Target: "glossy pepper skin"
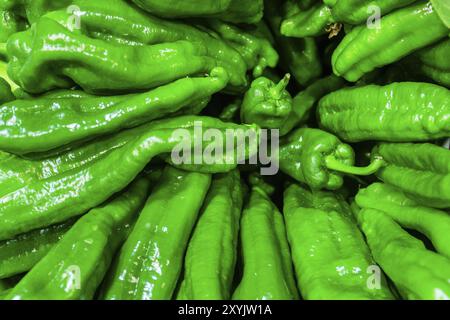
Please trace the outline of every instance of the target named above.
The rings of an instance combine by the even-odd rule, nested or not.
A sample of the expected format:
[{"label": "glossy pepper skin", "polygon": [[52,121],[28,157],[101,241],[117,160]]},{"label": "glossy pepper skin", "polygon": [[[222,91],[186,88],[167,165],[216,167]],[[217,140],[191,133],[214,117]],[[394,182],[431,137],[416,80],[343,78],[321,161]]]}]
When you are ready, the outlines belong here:
[{"label": "glossy pepper skin", "polygon": [[318,116],[322,127],[331,132],[336,134],[345,141],[354,142],[372,140],[378,140],[396,142],[424,141],[447,137],[450,135],[450,90],[433,84],[414,82],[402,82],[383,86],[371,85],[360,87],[346,88],[333,92],[321,99],[318,110]]},{"label": "glossy pepper skin", "polygon": [[433,144],[418,144],[406,143],[402,144],[386,143],[382,143],[374,148],[372,152],[372,158],[382,158],[385,164],[380,169],[376,175],[384,182],[400,189],[411,198],[420,203],[426,206],[438,208],[450,208],[450,150]]},{"label": "glossy pepper skin", "polygon": [[289,120],[289,116],[292,111],[292,98],[290,94],[286,89],[290,78],[288,73],[278,84],[276,84],[267,78],[263,77],[258,78],[253,81],[249,90],[245,93],[241,108],[241,121],[244,123],[256,124],[262,128],[273,129],[280,129],[280,135],[286,134],[288,128],[284,126]]},{"label": "glossy pepper skin", "polygon": [[148,193],[149,183],[144,177],[133,183],[125,192],[103,205],[90,211],[79,220],[75,224],[62,239],[14,288],[5,299],[22,300],[54,299],[58,300],[87,299],[92,299],[106,272],[116,250],[125,239],[136,219],[138,211],[142,208]]},{"label": "glossy pepper skin", "polygon": [[376,299],[394,299],[383,276],[381,279],[381,289],[369,288],[368,281],[371,274],[367,272],[368,268],[375,265],[369,249],[353,218],[349,205],[339,195],[328,192],[311,191],[299,185],[292,184],[284,192],[284,213],[288,238],[297,277],[297,283],[302,297],[307,300],[326,300],[349,299],[355,300]]},{"label": "glossy pepper skin", "polygon": [[50,226],[22,234],[12,239],[6,240],[0,242],[0,279],[6,278],[12,276],[28,271],[45,256],[73,225],[75,221],[72,219],[60,224]]},{"label": "glossy pepper skin", "polygon": [[16,12],[8,10],[3,10],[0,6],[0,42],[6,42],[10,35],[23,30],[27,27],[26,21],[20,16]]},{"label": "glossy pepper skin", "polygon": [[368,28],[366,24],[353,28],[344,38],[334,52],[332,58],[332,62],[333,70],[336,75],[344,77],[346,80],[354,82],[361,78],[365,74],[375,69],[395,62],[415,51],[434,43],[447,36],[449,32],[434,10],[430,2],[419,1],[418,3],[395,11],[383,17],[380,21],[381,25],[381,29],[373,28]]},{"label": "glossy pepper skin", "polygon": [[[21,154],[46,151],[103,135],[113,133],[122,129],[134,127],[150,121],[170,115],[188,113],[203,103],[198,102],[207,99],[213,94],[223,89],[227,85],[229,78],[225,70],[221,68],[215,68],[209,77],[202,77],[184,78],[144,93],[127,95],[100,97],[87,96],[81,98],[77,96],[69,97],[45,97],[34,99],[17,100],[0,106],[0,149],[17,154]],[[197,113],[202,110],[198,108]]]},{"label": "glossy pepper skin", "polygon": [[335,20],[339,22],[357,25],[367,22],[376,12],[373,10],[375,6],[379,9],[380,15],[383,16],[395,10],[414,3],[417,0],[339,0],[335,1],[324,1],[326,2],[330,2],[332,15]]},{"label": "glossy pepper skin", "polygon": [[20,16],[27,19],[30,25],[35,22],[43,15],[48,12],[64,8],[68,8],[74,0],[2,0],[0,3],[0,9],[2,8],[10,10],[13,12],[17,12]]},{"label": "glossy pepper skin", "polygon": [[318,2],[306,10],[295,10],[287,17],[283,21],[280,27],[280,31],[284,36],[301,38],[306,37],[315,37],[327,33],[327,27],[334,22],[331,10],[328,6],[320,2]]},{"label": "glossy pepper skin", "polygon": [[163,1],[157,0],[131,0],[135,3],[148,12],[160,16],[169,18],[182,17],[217,17],[223,20],[238,23],[255,23],[261,20],[263,12],[263,0],[208,0],[199,2],[195,0],[190,0],[181,2],[176,0]]},{"label": "glossy pepper skin", "polygon": [[267,67],[274,68],[277,66],[279,58],[277,51],[273,47],[269,39],[267,39],[262,35],[250,30],[241,29],[234,25],[229,23],[226,23],[216,19],[208,19],[205,24],[209,28],[217,32],[220,36],[227,44],[235,49],[242,57],[246,63],[248,69],[252,71],[254,77],[258,77],[262,75],[264,71]]},{"label": "glossy pepper skin", "polygon": [[287,174],[299,182],[305,183],[313,189],[320,189],[337,190],[343,185],[343,174],[364,175],[369,175],[376,172],[384,162],[375,157],[370,165],[366,167],[354,167],[355,154],[350,145],[343,143],[335,136],[327,132],[318,129],[310,128],[301,128],[294,131],[289,135],[280,141],[279,156],[279,163],[281,171]]},{"label": "glossy pepper skin", "polygon": [[375,261],[380,265],[389,278],[393,281],[403,298],[415,300],[419,299],[428,300],[435,300],[449,299],[450,295],[450,285],[448,281],[450,278],[450,259],[426,249],[422,241],[412,236],[399,225],[390,217],[379,210],[367,208],[354,210],[359,225],[365,236]]},{"label": "glossy pepper skin", "polygon": [[[226,129],[247,129],[247,126],[224,123],[214,118],[194,116],[185,116],[156,121],[136,128],[120,132],[114,135],[99,138],[89,143],[53,154],[43,155],[35,155],[26,159],[6,153],[0,153],[0,240],[9,239],[19,234],[61,222],[79,215],[100,204],[129,184],[145,167],[153,158],[164,153],[171,153],[176,146],[195,147],[199,141],[193,140],[195,123],[200,122],[206,128],[215,128],[224,138]],[[215,171],[213,167],[217,166],[217,170],[221,170],[223,166],[212,164],[203,164],[211,173]],[[207,142],[203,140],[202,152],[206,148],[214,148],[215,142]],[[189,136],[176,134],[177,129],[186,129]],[[238,162],[232,162],[226,169],[231,170],[237,166]],[[233,130],[233,134],[238,134],[238,130]]]},{"label": "glossy pepper skin", "polygon": [[258,186],[252,186],[250,197],[242,213],[240,231],[240,239],[243,261],[243,277],[232,296],[232,300],[291,300],[298,299],[298,293],[295,283],[283,217],[266,192]]},{"label": "glossy pepper skin", "polygon": [[211,175],[199,173],[190,173],[168,166],[164,171],[159,182],[148,199],[132,231],[118,254],[107,280],[102,298],[109,300],[164,300],[171,299],[182,269],[184,255],[191,232],[197,220],[198,214],[211,183]]},{"label": "glossy pepper skin", "polygon": [[[149,15],[121,0],[100,0],[95,2],[83,0],[73,2],[81,9],[78,13],[80,30],[71,25],[70,13],[65,10],[51,12],[42,17],[27,31],[16,34],[8,40],[8,54],[10,58],[9,72],[13,79],[29,92],[38,93],[56,88],[67,88],[77,84],[89,93],[108,93],[144,90],[167,83],[185,76],[209,72],[216,66],[223,66],[230,75],[230,85],[237,87],[246,85],[246,65],[239,53],[215,36],[183,23],[166,21]],[[54,67],[55,61],[60,61],[61,65],[58,69]],[[113,18],[114,24],[109,23]],[[115,64],[121,68],[114,68]]]},{"label": "glossy pepper skin", "polygon": [[281,59],[284,64],[284,66],[301,86],[307,86],[321,75],[322,71],[322,67],[318,53],[317,44],[313,38],[307,38],[297,39],[285,37],[280,33],[280,28],[286,8],[277,1],[275,0],[265,0],[266,14],[266,19],[274,35]]},{"label": "glossy pepper skin", "polygon": [[194,230],[185,255],[184,274],[177,297],[180,300],[225,300],[230,299],[233,278],[237,256],[237,248],[239,225],[243,201],[244,189],[240,177],[239,171],[235,170],[229,173],[215,175],[208,193],[203,204],[199,219]]},{"label": "glossy pepper skin", "polygon": [[438,253],[450,259],[450,217],[447,212],[424,206],[409,198],[400,190],[392,186],[382,183],[374,183],[364,189],[360,189],[355,198],[356,204],[361,208],[369,208],[378,210],[390,217],[402,227],[415,230],[421,233],[431,240],[433,246]]}]

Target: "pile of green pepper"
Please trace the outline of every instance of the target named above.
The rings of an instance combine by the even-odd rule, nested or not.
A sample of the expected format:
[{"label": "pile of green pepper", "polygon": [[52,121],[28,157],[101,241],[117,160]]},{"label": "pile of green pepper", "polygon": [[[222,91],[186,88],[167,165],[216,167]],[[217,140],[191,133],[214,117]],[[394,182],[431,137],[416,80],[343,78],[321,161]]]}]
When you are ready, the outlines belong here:
[{"label": "pile of green pepper", "polygon": [[[450,300],[450,11],[447,0],[188,0],[0,0],[0,299],[29,300],[103,299],[108,300],[177,300],[418,299]],[[277,170],[269,174],[261,154],[262,146]],[[180,151],[195,161],[179,161]]]}]

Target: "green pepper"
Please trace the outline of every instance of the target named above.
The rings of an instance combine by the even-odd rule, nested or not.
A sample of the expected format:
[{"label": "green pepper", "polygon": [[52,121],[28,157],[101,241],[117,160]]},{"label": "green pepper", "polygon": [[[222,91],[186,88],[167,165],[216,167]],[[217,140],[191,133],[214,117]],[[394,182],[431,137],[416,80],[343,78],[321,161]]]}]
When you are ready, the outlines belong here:
[{"label": "green pepper", "polygon": [[194,227],[201,206],[210,186],[211,176],[207,174],[185,172],[168,166],[164,171],[159,182],[148,199],[131,233],[118,254],[105,285],[102,298],[109,300],[166,300],[171,298],[175,289],[177,281],[182,269],[184,255],[191,232]]},{"label": "green pepper", "polygon": [[376,17],[377,11],[374,11],[375,7],[379,12],[381,17],[395,10],[414,3],[417,0],[337,0],[331,5],[333,18],[339,22],[357,25],[365,23],[369,20],[371,16]]},{"label": "green pepper", "polygon": [[218,117],[221,120],[225,122],[238,122],[242,100],[238,98],[236,98],[236,99],[226,106],[225,106],[221,112]]},{"label": "green pepper", "polygon": [[366,167],[354,167],[355,155],[353,150],[350,145],[342,143],[337,137],[327,132],[318,129],[308,128],[301,128],[294,131],[288,136],[280,141],[279,154],[279,165],[281,170],[298,181],[305,183],[314,189],[322,189],[337,190],[343,185],[343,174],[358,175],[370,175],[376,172],[384,165],[384,161],[375,157],[370,165]]},{"label": "green pepper", "polygon": [[[198,149],[202,152],[207,149],[214,150],[220,141],[209,141],[204,137],[194,138],[195,124],[200,123],[206,128],[215,128],[223,141],[232,138],[236,141],[240,132],[248,130],[247,126],[224,123],[214,118],[194,116],[185,116],[157,121],[110,136],[101,137],[92,142],[71,148],[60,150],[56,153],[31,155],[26,159],[9,154],[0,152],[0,240],[9,239],[19,234],[61,222],[81,214],[105,201],[111,196],[125,187],[135,178],[154,157],[164,153],[171,153],[178,147]],[[233,156],[226,169],[231,170],[237,166],[238,145],[234,143]],[[223,164],[203,163],[202,167],[207,167],[212,172],[223,169]],[[231,137],[226,131],[233,128]],[[178,129],[186,130],[179,134]]]},{"label": "green pepper", "polygon": [[382,268],[387,275],[394,283],[402,296],[407,299],[421,299],[428,300],[432,299],[441,300],[441,299],[448,300],[450,296],[450,260],[445,257],[426,249],[423,242],[412,236],[408,232],[404,230],[390,217],[379,210],[369,208],[365,208],[360,210],[354,210],[360,227],[364,234],[373,256],[375,260]]},{"label": "green pepper", "polygon": [[72,226],[75,220],[69,220],[61,224],[54,225],[22,234],[12,239],[6,240],[0,242],[0,279],[16,275],[28,271],[45,256]]},{"label": "green pepper", "polygon": [[447,36],[449,31],[437,15],[430,2],[419,1],[418,3],[395,11],[383,17],[380,21],[380,28],[368,28],[366,24],[354,28],[346,35],[333,54],[332,60],[333,70],[336,75],[344,77],[346,80],[354,82],[361,78],[365,74],[375,69],[395,62],[415,51],[434,43]]},{"label": "green pepper", "polygon": [[[144,90],[170,82],[188,75],[209,72],[216,66],[223,66],[230,75],[230,84],[235,87],[246,86],[246,65],[240,54],[215,36],[183,23],[166,21],[150,16],[121,0],[100,0],[95,2],[83,0],[73,2],[81,9],[78,14],[80,29],[76,29],[71,23],[70,14],[64,10],[51,12],[41,18],[27,31],[13,35],[8,42],[8,54],[10,58],[9,72],[13,80],[20,84],[22,88],[32,93],[38,93],[55,88],[67,88],[76,83],[86,91],[93,93],[105,93]],[[55,61],[60,61],[59,67],[54,69]],[[115,24],[109,22],[114,18]],[[108,53],[105,58],[104,52]]]},{"label": "green pepper", "polygon": [[280,31],[284,36],[301,38],[305,37],[318,36],[327,33],[327,27],[331,24],[335,22],[332,15],[329,7],[322,3],[318,2],[306,10],[298,10],[298,12],[294,12],[284,19],[280,27]]},{"label": "green pepper", "polygon": [[332,93],[322,98],[319,104],[318,113],[320,120],[320,125],[327,130],[350,142],[377,140],[397,142],[424,141],[447,137],[450,135],[450,118],[448,112],[450,105],[450,90],[433,84],[408,82],[401,82],[384,86],[370,85],[361,87],[345,88]]},{"label": "green pepper", "polygon": [[257,77],[261,76],[267,67],[273,68],[277,66],[279,58],[278,54],[272,46],[269,40],[255,32],[248,32],[233,25],[216,19],[208,19],[206,23],[207,26],[219,34],[222,39],[230,46],[234,48],[242,57],[245,61],[248,69],[253,70],[253,76]]},{"label": "green pepper", "polygon": [[48,12],[64,8],[68,8],[74,0],[4,0],[0,2],[0,10],[3,9],[10,10],[16,13],[20,16],[27,19],[30,24],[35,22],[43,15]]},{"label": "green pepper", "polygon": [[382,143],[374,148],[372,152],[372,158],[381,158],[384,164],[377,173],[377,176],[384,182],[400,189],[411,198],[420,203],[426,206],[440,208],[450,208],[450,150],[442,147],[431,144],[418,144],[406,143],[402,144],[386,143]]},{"label": "green pepper", "polygon": [[281,7],[279,1],[273,0],[265,0],[266,14],[266,18],[274,35],[279,53],[284,66],[300,85],[304,86],[308,85],[322,74],[322,66],[320,60],[316,43],[313,38],[305,38],[297,39],[284,37],[280,32],[280,27],[284,14],[285,8]]},{"label": "green pepper", "polygon": [[0,76],[0,105],[1,105],[10,101],[14,100],[15,98],[12,92],[11,93],[11,88],[8,82],[2,78]]},{"label": "green pepper", "polygon": [[436,83],[450,88],[450,63],[448,58],[450,54],[450,39],[445,39],[437,44],[423,49],[415,53],[411,59],[411,67],[417,68],[418,67],[421,72]]},{"label": "green pepper", "polygon": [[286,89],[290,78],[288,73],[277,85],[267,78],[263,77],[258,78],[253,81],[250,88],[245,94],[241,108],[241,121],[244,123],[251,123],[256,124],[262,128],[275,129],[280,129],[280,135],[286,134],[288,128],[285,128],[285,123],[289,121],[289,116],[292,111],[292,97]]},{"label": "green pepper", "polygon": [[412,229],[422,233],[430,240],[438,253],[450,259],[450,217],[447,212],[423,206],[412,199],[408,198],[402,191],[392,186],[381,183],[374,183],[365,189],[361,189],[356,196],[355,201],[360,208],[369,208],[381,211],[390,217],[404,228]]},{"label": "green pepper", "polygon": [[131,0],[136,4],[150,13],[169,18],[192,17],[217,17],[223,20],[238,23],[255,23],[262,19],[263,4],[263,0],[208,0],[199,2],[195,0],[182,1],[174,0],[163,1],[159,0]]},{"label": "green pepper", "polygon": [[27,25],[23,18],[18,15],[12,11],[0,9],[0,42],[6,42],[10,35],[25,29]]},{"label": "green pepper", "polygon": [[189,243],[185,257],[184,276],[176,299],[189,300],[225,300],[230,299],[236,259],[239,224],[243,199],[243,186],[240,179],[239,171],[235,170],[229,173],[214,176],[211,186],[203,205],[200,216]]},{"label": "green pepper", "polygon": [[307,300],[364,299],[393,299],[385,279],[381,274],[379,288],[369,288],[368,283],[370,274],[369,267],[376,266],[362,235],[354,220],[349,206],[342,197],[334,193],[317,191],[310,191],[300,185],[292,184],[284,191],[284,215],[286,222],[287,233],[297,277],[297,281],[302,297]]},{"label": "green pepper", "polygon": [[60,242],[9,292],[6,299],[22,300],[51,299],[61,300],[78,299],[92,299],[106,272],[116,250],[125,239],[136,218],[138,212],[144,203],[148,192],[149,182],[143,177],[131,185],[128,190],[104,205],[90,211],[78,221],[64,236]]},{"label": "green pepper", "polygon": [[115,132],[121,129],[133,127],[158,118],[162,118],[171,114],[188,112],[201,101],[208,98],[225,87],[228,81],[228,76],[225,70],[221,68],[213,69],[210,77],[184,78],[141,94],[137,94],[108,97],[95,97],[91,96],[81,97],[76,95],[72,97],[52,97],[46,96],[36,99],[16,100],[0,107],[0,146],[2,150],[18,154],[47,151],[76,142]]},{"label": "green pepper", "polygon": [[298,299],[298,292],[295,283],[283,217],[266,192],[258,186],[252,186],[250,197],[242,213],[240,232],[240,239],[243,261],[243,275],[238,286],[232,296],[232,300],[289,300]]}]

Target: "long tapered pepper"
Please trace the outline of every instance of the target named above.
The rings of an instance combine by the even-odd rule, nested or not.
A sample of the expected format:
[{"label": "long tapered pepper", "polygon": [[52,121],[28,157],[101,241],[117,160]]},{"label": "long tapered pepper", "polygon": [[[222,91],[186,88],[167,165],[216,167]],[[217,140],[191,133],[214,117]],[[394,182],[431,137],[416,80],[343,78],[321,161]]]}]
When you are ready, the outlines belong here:
[{"label": "long tapered pepper", "polygon": [[255,185],[252,189],[249,200],[242,213],[240,233],[240,240],[242,248],[243,264],[243,275],[238,286],[232,296],[232,300],[267,300],[298,299],[298,293],[295,283],[283,217],[264,190]]},{"label": "long tapered pepper", "polygon": [[63,223],[32,231],[28,233],[22,234],[12,239],[6,240],[0,242],[0,279],[8,277],[28,271],[45,256],[73,225],[74,220],[69,220]]},{"label": "long tapered pepper", "polygon": [[392,218],[403,227],[419,231],[430,239],[436,251],[450,259],[450,217],[446,212],[420,205],[414,200],[409,198],[400,190],[392,186],[381,183],[375,183],[364,189],[360,189],[355,199],[357,205],[361,208],[371,208],[381,211]]},{"label": "long tapered pepper", "polygon": [[450,91],[446,88],[433,84],[414,82],[401,82],[383,86],[371,85],[353,88],[345,88],[329,94],[320,100],[318,111],[321,126],[327,130],[336,134],[346,141],[353,142],[369,140],[377,140],[397,142],[424,141],[450,136]]},{"label": "long tapered pepper", "polygon": [[393,299],[392,295],[383,276],[380,276],[378,287],[369,287],[369,278],[372,273],[367,270],[375,265],[369,250],[352,216],[349,205],[339,196],[330,192],[310,191],[298,185],[293,184],[284,191],[284,216],[299,288],[303,298],[308,300],[333,299]]},{"label": "long tapered pepper", "polygon": [[182,267],[184,255],[191,232],[197,219],[198,214],[211,182],[211,176],[207,174],[185,172],[168,166],[164,171],[159,183],[153,191],[139,217],[131,233],[118,254],[106,284],[102,298],[117,300],[163,300],[172,298]]},{"label": "long tapered pepper", "polygon": [[293,132],[288,136],[280,141],[279,156],[279,164],[282,171],[292,177],[297,181],[305,183],[314,189],[321,189],[325,188],[331,190],[339,189],[343,183],[343,174],[356,175],[370,175],[376,173],[381,166],[384,165],[384,161],[375,157],[370,165],[366,167],[354,167],[355,156],[354,152],[350,145],[342,143],[337,137],[327,132],[318,129],[308,128],[302,128]]},{"label": "long tapered pepper", "polygon": [[146,93],[108,97],[92,97],[80,98],[76,96],[64,98],[59,96],[54,98],[46,96],[31,100],[16,100],[0,107],[0,146],[2,150],[18,154],[47,151],[78,141],[114,132],[124,128],[133,127],[158,118],[162,118],[170,114],[187,112],[202,100],[223,89],[229,80],[226,71],[221,68],[213,69],[210,77],[188,78],[181,79],[167,85],[156,88]]},{"label": "long tapered pepper", "polygon": [[216,300],[222,300],[231,298],[231,286],[233,280],[236,258],[239,224],[243,199],[243,188],[238,170],[225,174],[221,174],[214,177],[209,191],[204,203],[200,217],[189,243],[185,258],[184,275],[176,298],[186,300]]},{"label": "long tapered pepper", "polygon": [[425,299],[448,300],[450,297],[450,259],[426,249],[423,242],[412,236],[408,232],[404,230],[390,217],[382,212],[375,209],[366,208],[359,210],[354,210],[360,227],[364,234],[373,256],[375,260],[383,269],[396,286],[404,298],[409,299]]},{"label": "long tapered pepper", "polygon": [[410,53],[434,43],[446,37],[449,32],[434,10],[430,2],[419,1],[418,3],[395,11],[383,17],[380,22],[380,28],[368,28],[366,24],[354,28],[347,34],[334,52],[332,58],[333,70],[336,75],[344,77],[347,81],[357,81],[365,74],[375,69],[397,61],[404,57]]},{"label": "long tapered pepper", "polygon": [[71,299],[92,299],[108,268],[115,251],[125,239],[147,197],[149,182],[143,177],[131,185],[128,190],[104,205],[92,210],[84,216],[67,232],[62,239],[9,293],[6,298],[15,300],[46,299],[66,300]]},{"label": "long tapered pepper", "polygon": [[[121,132],[115,135],[101,138],[73,149],[63,150],[55,155],[38,155],[28,159],[23,159],[8,153],[0,153],[0,241],[31,230],[64,221],[71,217],[79,215],[100,204],[130,183],[155,156],[165,153],[171,153],[178,147],[203,151],[207,149],[214,150],[216,146],[223,147],[220,141],[211,141],[204,137],[195,138],[194,126],[200,122],[206,129],[213,127],[221,137],[221,141],[232,139],[235,147],[231,152],[232,157],[227,169],[232,170],[238,165],[237,156],[240,144],[236,142],[240,132],[249,130],[248,126],[225,123],[213,118],[194,116],[186,116],[162,120]],[[214,165],[221,171],[224,166],[213,163],[203,163],[203,167],[209,167],[209,172],[214,172]],[[226,134],[226,129],[231,129],[231,133]],[[178,135],[179,129],[186,129]]]},{"label": "long tapered pepper", "polygon": [[373,158],[381,158],[385,164],[378,170],[377,175],[381,180],[400,189],[409,197],[426,206],[440,208],[450,208],[450,150],[431,144],[414,144],[410,143],[398,144],[382,143],[374,148],[372,155]]}]

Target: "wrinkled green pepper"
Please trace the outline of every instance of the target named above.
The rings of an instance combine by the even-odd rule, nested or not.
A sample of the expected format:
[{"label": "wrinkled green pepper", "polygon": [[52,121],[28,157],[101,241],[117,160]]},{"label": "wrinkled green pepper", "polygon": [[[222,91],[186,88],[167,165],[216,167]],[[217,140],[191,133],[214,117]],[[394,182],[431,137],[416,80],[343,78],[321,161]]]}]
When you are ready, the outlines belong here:
[{"label": "wrinkled green pepper", "polygon": [[358,25],[371,21],[370,18],[378,18],[387,14],[395,10],[414,3],[417,0],[338,0],[334,1],[324,1],[331,3],[332,15],[335,20],[339,22]]},{"label": "wrinkled green pepper", "polygon": [[255,23],[262,19],[263,12],[263,0],[208,0],[199,2],[195,0],[182,1],[176,0],[160,1],[162,0],[131,0],[135,3],[148,12],[164,17],[172,18],[181,17],[217,17],[223,20],[238,23]]},{"label": "wrinkled green pepper", "polygon": [[400,189],[409,197],[422,204],[429,207],[444,208],[450,208],[450,150],[433,144],[421,144],[403,143],[405,144],[382,143],[374,148],[372,152],[372,158],[381,158],[384,164],[377,173],[377,176],[384,182]]},{"label": "wrinkled green pepper", "polygon": [[143,177],[131,185],[128,190],[102,206],[91,210],[77,222],[64,236],[60,242],[9,292],[6,299],[20,300],[53,299],[59,300],[80,299],[92,299],[106,272],[116,250],[125,239],[146,199],[148,192],[149,182]]},{"label": "wrinkled green pepper", "polygon": [[12,11],[8,10],[3,10],[0,6],[0,42],[6,42],[10,35],[23,30],[27,27],[26,21],[16,13]]},{"label": "wrinkled green pepper", "polygon": [[412,199],[408,198],[402,191],[392,186],[381,183],[374,183],[365,189],[361,189],[356,196],[355,201],[360,208],[369,208],[381,211],[390,217],[400,225],[405,228],[412,229],[422,233],[430,240],[438,253],[450,259],[450,216],[444,211],[422,206]]},{"label": "wrinkled green pepper", "polygon": [[244,189],[240,177],[239,171],[235,170],[229,173],[216,175],[213,179],[210,189],[204,202],[200,216],[191,238],[185,255],[184,276],[176,299],[189,300],[226,300],[231,298],[231,288],[235,269],[239,224],[243,200]]},{"label": "wrinkled green pepper", "polygon": [[28,271],[45,256],[64,235],[71,227],[75,221],[72,219],[60,224],[59,224],[32,231],[18,236],[12,239],[6,240],[0,242],[0,279],[6,278],[15,275]]},{"label": "wrinkled green pepper", "polygon": [[403,298],[416,300],[419,299],[430,300],[434,299],[439,300],[448,300],[450,297],[450,260],[445,257],[426,249],[423,242],[412,236],[398,225],[393,219],[381,211],[369,208],[359,209],[354,210],[359,225],[365,236],[375,261],[380,265],[389,278],[393,281]]},{"label": "wrinkled green pepper", "polygon": [[[203,152],[206,148],[213,151],[220,141],[209,141],[202,137],[194,138],[195,125],[199,123],[203,125],[204,129],[213,128],[221,135],[222,140],[233,138],[235,149],[231,153],[233,161],[228,163],[227,170],[232,170],[238,165],[237,158],[239,146],[236,142],[240,131],[250,130],[248,126],[226,123],[214,118],[194,116],[185,116],[156,121],[136,128],[120,132],[115,135],[98,138],[94,141],[68,150],[62,150],[56,154],[30,156],[27,160],[4,152],[0,154],[0,240],[9,239],[19,234],[61,222],[81,214],[105,201],[112,195],[121,190],[133,180],[155,156],[165,153],[171,153],[178,148]],[[211,172],[224,169],[222,165],[214,162],[202,164]],[[234,129],[231,136],[226,134],[226,129]],[[178,129],[185,129],[181,134]]]},{"label": "wrinkled green pepper", "polygon": [[290,128],[286,124],[290,120],[289,116],[292,111],[292,97],[286,89],[291,75],[287,74],[277,85],[267,78],[263,77],[258,78],[253,81],[249,90],[245,93],[241,108],[241,120],[243,123],[256,124],[262,128],[273,129],[280,129],[280,135],[286,134]]},{"label": "wrinkled green pepper", "polygon": [[225,106],[221,112],[218,117],[221,120],[225,122],[239,122],[240,112],[242,101],[240,98],[236,98],[236,99],[226,106]]},{"label": "wrinkled green pepper", "polygon": [[5,151],[20,154],[46,151],[70,144],[74,142],[81,141],[135,126],[176,113],[180,114],[189,112],[198,105],[203,106],[198,102],[208,98],[225,87],[228,81],[228,76],[225,70],[221,68],[213,69],[210,77],[184,78],[141,94],[100,97],[88,96],[84,98],[76,95],[72,97],[51,97],[46,96],[36,99],[16,100],[0,107],[0,148]]},{"label": "wrinkled green pepper", "polygon": [[331,13],[330,8],[321,2],[318,2],[306,10],[298,10],[298,12],[294,12],[284,19],[281,24],[280,29],[281,34],[288,37],[297,37],[299,38],[317,36],[327,33],[327,27],[331,24],[335,22]]},{"label": "wrinkled green pepper", "polygon": [[283,217],[264,190],[257,186],[253,186],[248,202],[245,207],[242,214],[240,232],[240,242],[242,250],[243,268],[243,277],[232,296],[232,300],[289,300],[298,299],[298,292],[295,283],[288,243],[287,243],[285,227]]},{"label": "wrinkled green pepper", "polygon": [[327,132],[318,129],[310,128],[301,128],[294,131],[288,136],[284,138],[280,141],[279,154],[279,165],[281,170],[296,180],[305,183],[314,189],[322,189],[337,190],[343,185],[343,174],[358,175],[370,175],[376,172],[384,163],[384,161],[375,157],[370,165],[366,167],[354,167],[355,157],[354,151],[350,145],[342,143],[337,137]]},{"label": "wrinkled green pepper", "polygon": [[[230,75],[230,84],[235,87],[246,86],[246,65],[240,54],[217,37],[201,30],[183,23],[166,21],[150,16],[121,0],[100,0],[95,2],[84,0],[78,0],[73,3],[79,7],[79,29],[74,26],[69,13],[64,10],[51,12],[40,18],[29,30],[16,34],[9,39],[7,48],[10,63],[8,71],[13,80],[20,84],[22,88],[32,93],[38,93],[57,88],[67,88],[77,84],[89,93],[105,93],[144,90],[167,83],[185,76],[209,72],[216,66],[223,66]],[[115,24],[109,22],[114,18]]]},{"label": "wrinkled green pepper", "polygon": [[280,27],[284,14],[285,8],[281,7],[279,1],[273,0],[265,0],[266,14],[266,18],[274,35],[279,53],[284,66],[300,85],[307,86],[321,75],[322,71],[322,66],[320,60],[316,43],[313,38],[307,38],[297,39],[284,37],[280,32]]},{"label": "wrinkled green pepper", "polygon": [[395,62],[415,51],[434,43],[447,36],[449,32],[448,28],[442,22],[434,10],[430,2],[419,1],[418,3],[395,11],[383,17],[380,21],[380,28],[368,28],[366,24],[361,25],[352,29],[344,38],[334,52],[332,58],[333,71],[336,75],[344,77],[346,80],[354,82],[361,78],[365,74],[375,69]]},{"label": "wrinkled green pepper", "polygon": [[362,235],[353,218],[349,205],[339,195],[328,192],[310,191],[300,185],[292,184],[284,191],[284,214],[290,247],[297,277],[297,281],[302,297],[308,300],[323,300],[350,299],[354,300],[371,299],[393,299],[385,279],[381,274],[379,287],[369,287],[369,277],[373,274],[369,271],[369,267],[376,266]]},{"label": "wrinkled green pepper", "polygon": [[450,105],[450,90],[434,84],[414,82],[401,82],[383,86],[371,85],[360,87],[346,88],[333,92],[321,99],[318,109],[318,115],[320,119],[320,125],[327,130],[337,135],[346,141],[353,142],[372,140],[377,140],[397,142],[424,141],[447,137],[450,135],[450,119],[448,112]]},{"label": "wrinkled green pepper", "polygon": [[167,167],[144,207],[131,233],[118,254],[107,280],[102,298],[109,300],[164,300],[171,299],[179,277],[182,270],[183,260],[188,241],[204,199],[210,186],[211,176],[207,174],[185,172],[171,167]]},{"label": "wrinkled green pepper", "polygon": [[0,76],[0,105],[1,105],[10,101],[14,100],[15,98],[11,90],[11,88],[8,82],[2,78]]}]

